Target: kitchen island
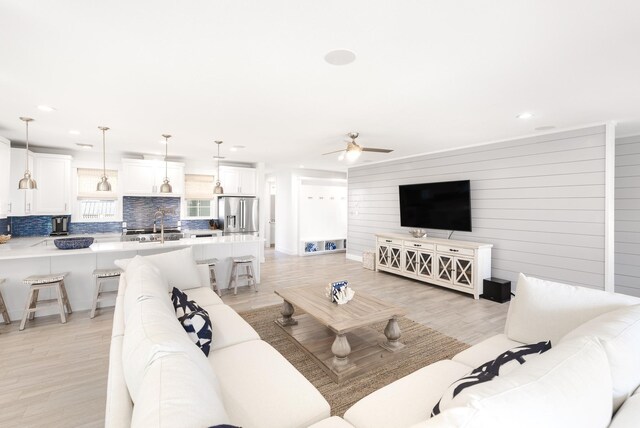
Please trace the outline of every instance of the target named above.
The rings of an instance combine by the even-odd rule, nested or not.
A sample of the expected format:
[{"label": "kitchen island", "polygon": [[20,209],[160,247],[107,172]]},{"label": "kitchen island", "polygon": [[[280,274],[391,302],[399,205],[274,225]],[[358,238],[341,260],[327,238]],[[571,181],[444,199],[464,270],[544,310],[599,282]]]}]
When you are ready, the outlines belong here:
[{"label": "kitchen island", "polygon": [[[257,236],[247,235],[207,237],[203,238],[184,238],[176,241],[154,242],[121,242],[116,235],[106,235],[98,238],[90,248],[75,250],[57,250],[51,238],[15,238],[0,247],[0,278],[7,278],[1,289],[11,320],[19,320],[23,313],[30,288],[21,282],[26,276],[62,272],[70,272],[69,276],[65,279],[65,283],[72,309],[78,311],[90,309],[94,288],[93,270],[97,268],[113,268],[115,260],[129,258],[139,255],[152,255],[191,246],[196,260],[217,258],[216,273],[218,285],[221,290],[228,288],[232,257],[251,255],[255,257],[254,268],[257,282],[260,282],[260,261],[263,239]],[[43,308],[36,316],[56,313],[56,308]],[[54,298],[43,291],[41,299]],[[113,281],[112,288],[117,289],[117,281]]]}]

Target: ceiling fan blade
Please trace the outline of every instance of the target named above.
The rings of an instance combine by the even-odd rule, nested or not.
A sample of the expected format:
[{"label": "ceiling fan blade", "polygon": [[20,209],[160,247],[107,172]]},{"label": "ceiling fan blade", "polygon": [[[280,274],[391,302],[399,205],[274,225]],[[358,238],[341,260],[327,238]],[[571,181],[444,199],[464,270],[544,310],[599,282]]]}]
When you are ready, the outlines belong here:
[{"label": "ceiling fan blade", "polygon": [[334,154],[336,153],[343,152],[346,150],[342,149],[340,150],[334,151],[322,154],[325,155]]},{"label": "ceiling fan blade", "polygon": [[389,153],[394,151],[393,149],[389,149],[373,148],[363,147],[362,151],[372,152],[385,153]]}]

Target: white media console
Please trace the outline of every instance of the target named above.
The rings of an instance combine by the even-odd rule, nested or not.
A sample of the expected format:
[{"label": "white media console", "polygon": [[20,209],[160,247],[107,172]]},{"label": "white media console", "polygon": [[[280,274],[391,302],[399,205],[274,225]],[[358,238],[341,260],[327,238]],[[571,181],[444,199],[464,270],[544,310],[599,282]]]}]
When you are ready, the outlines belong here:
[{"label": "white media console", "polygon": [[471,294],[478,300],[483,291],[483,279],[491,277],[491,244],[432,238],[414,238],[409,235],[397,234],[376,234],[376,271],[383,271],[442,286]]}]

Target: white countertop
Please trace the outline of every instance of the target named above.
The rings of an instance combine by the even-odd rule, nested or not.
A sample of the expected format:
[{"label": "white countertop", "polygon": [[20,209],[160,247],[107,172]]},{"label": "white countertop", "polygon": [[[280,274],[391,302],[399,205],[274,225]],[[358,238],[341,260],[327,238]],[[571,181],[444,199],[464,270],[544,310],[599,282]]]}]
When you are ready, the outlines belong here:
[{"label": "white countertop", "polygon": [[194,238],[186,238],[175,241],[167,241],[163,244],[156,242],[147,242],[123,241],[115,240],[121,234],[97,234],[95,235],[74,235],[70,237],[93,236],[97,240],[89,248],[73,250],[61,250],[55,247],[52,237],[29,237],[11,239],[8,243],[0,245],[0,260],[6,260],[41,257],[68,256],[112,252],[153,250],[165,248],[176,248],[199,245],[246,243],[263,243],[263,238],[251,235],[240,235]]}]

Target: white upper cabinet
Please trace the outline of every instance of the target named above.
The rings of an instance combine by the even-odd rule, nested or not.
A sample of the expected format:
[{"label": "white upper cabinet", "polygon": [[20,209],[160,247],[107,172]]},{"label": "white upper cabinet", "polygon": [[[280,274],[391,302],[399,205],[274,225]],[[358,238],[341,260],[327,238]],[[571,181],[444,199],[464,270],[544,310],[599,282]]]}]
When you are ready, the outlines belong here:
[{"label": "white upper cabinet", "polygon": [[252,168],[225,166],[220,166],[220,180],[225,194],[230,194],[249,195],[254,196],[256,193],[256,170]]},{"label": "white upper cabinet", "polygon": [[122,159],[122,175],[123,195],[152,196],[181,196],[184,191],[184,165],[180,163],[169,162],[166,170],[173,192],[170,194],[162,194],[158,192],[165,177],[165,162],[154,160],[146,160]]},{"label": "white upper cabinet", "polygon": [[[9,142],[2,139],[0,139],[0,218],[6,218],[8,214],[10,202],[10,165],[11,167],[10,157],[11,151]],[[4,233],[5,231],[0,230],[0,234]]]},{"label": "white upper cabinet", "polygon": [[33,214],[52,215],[63,214],[71,214],[71,208],[70,198],[71,194],[70,188],[71,178],[71,157],[64,155],[57,155],[36,153],[34,156],[34,171],[38,186],[38,189],[33,193],[34,203],[34,210]]}]

